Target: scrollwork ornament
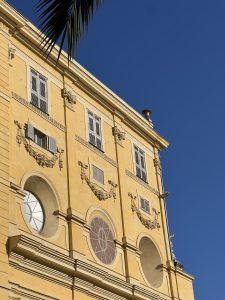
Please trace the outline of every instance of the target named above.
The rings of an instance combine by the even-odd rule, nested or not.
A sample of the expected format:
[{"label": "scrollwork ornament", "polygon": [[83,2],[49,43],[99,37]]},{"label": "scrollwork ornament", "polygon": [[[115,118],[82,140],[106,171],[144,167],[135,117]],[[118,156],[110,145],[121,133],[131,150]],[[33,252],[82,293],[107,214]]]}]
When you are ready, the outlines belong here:
[{"label": "scrollwork ornament", "polygon": [[117,126],[115,126],[112,128],[112,132],[115,138],[116,143],[120,144],[121,145],[122,145],[122,141],[125,140],[125,135],[126,133],[121,131]]},{"label": "scrollwork ornament", "polygon": [[151,230],[155,229],[159,229],[160,227],[160,225],[158,221],[158,217],[160,213],[161,212],[156,211],[156,209],[154,208],[152,208],[152,211],[154,215],[153,220],[148,219],[144,217],[140,210],[138,208],[135,203],[135,200],[138,198],[131,193],[128,193],[128,195],[131,199],[131,208],[134,213],[135,211],[137,215],[142,224],[148,229],[152,229]]},{"label": "scrollwork ornament", "polygon": [[60,170],[63,166],[62,159],[61,160],[61,155],[64,151],[61,149],[60,149],[59,155],[55,154],[50,158],[48,157],[44,154],[37,152],[26,138],[24,133],[26,128],[27,127],[23,124],[15,120],[14,122],[17,127],[17,133],[16,140],[18,144],[22,144],[23,143],[26,150],[29,154],[31,156],[35,159],[38,164],[39,165],[43,167],[53,168],[57,160],[59,159],[59,164]]},{"label": "scrollwork ornament", "polygon": [[64,87],[61,91],[61,92],[62,97],[66,100],[67,103],[72,104],[76,104],[76,96],[74,95],[69,91],[68,90],[68,89]]},{"label": "scrollwork ornament", "polygon": [[110,199],[108,198],[112,198],[116,199],[116,195],[115,190],[116,189],[118,185],[111,180],[108,180],[108,182],[111,186],[109,192],[102,190],[98,189],[95,184],[91,182],[86,173],[87,168],[88,170],[88,165],[85,164],[80,161],[78,163],[81,168],[81,177],[82,181],[86,181],[86,182],[94,194],[100,201]]}]

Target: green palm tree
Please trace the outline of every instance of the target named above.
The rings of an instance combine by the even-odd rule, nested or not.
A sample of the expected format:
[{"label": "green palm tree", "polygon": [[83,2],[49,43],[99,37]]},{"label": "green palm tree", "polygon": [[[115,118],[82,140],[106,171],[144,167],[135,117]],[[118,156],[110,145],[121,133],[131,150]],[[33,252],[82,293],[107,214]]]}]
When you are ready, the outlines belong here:
[{"label": "green palm tree", "polygon": [[78,43],[83,32],[87,30],[90,20],[93,15],[94,9],[102,4],[103,0],[39,0],[38,7],[39,18],[40,26],[41,31],[45,33],[45,36],[42,38],[41,43],[43,47],[46,54],[49,55],[51,51],[57,42],[59,42],[59,46],[58,59],[60,58],[61,52],[67,39],[68,55],[68,65],[72,58],[75,49]]}]

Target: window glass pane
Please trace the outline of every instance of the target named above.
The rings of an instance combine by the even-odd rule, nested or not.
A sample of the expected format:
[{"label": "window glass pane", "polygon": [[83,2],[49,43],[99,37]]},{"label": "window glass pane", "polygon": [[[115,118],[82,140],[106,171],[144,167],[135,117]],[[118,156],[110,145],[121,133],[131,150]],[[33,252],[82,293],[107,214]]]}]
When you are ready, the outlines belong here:
[{"label": "window glass pane", "polygon": [[141,176],[141,172],[140,168],[136,166],[136,175],[141,178],[143,178]]},{"label": "window glass pane", "polygon": [[89,133],[89,142],[94,145],[95,145],[95,136],[91,133]]},{"label": "window glass pane", "polygon": [[139,159],[138,154],[135,150],[135,160],[137,165],[139,165]]},{"label": "window glass pane", "polygon": [[47,97],[46,96],[46,87],[45,82],[40,81],[40,93],[43,98]]},{"label": "window glass pane", "polygon": [[145,181],[147,181],[146,173],[144,171],[140,172],[142,173],[141,178]]},{"label": "window glass pane", "polygon": [[140,156],[141,162],[141,166],[144,170],[145,168],[144,157],[142,156]]},{"label": "window glass pane", "polygon": [[27,220],[33,229],[39,232],[42,230],[44,223],[44,211],[40,201],[34,194],[28,191],[26,191],[26,195],[24,199],[24,210]]},{"label": "window glass pane", "polygon": [[47,136],[36,129],[34,129],[34,142],[41,147],[46,149],[47,147]]},{"label": "window glass pane", "polygon": [[41,99],[40,102],[40,108],[43,112],[47,112],[47,102]]},{"label": "window glass pane", "polygon": [[96,144],[97,148],[101,149],[102,148],[102,144],[100,139],[98,138],[96,138]]},{"label": "window glass pane", "polygon": [[96,123],[96,133],[99,137],[100,135],[100,124],[98,123]]},{"label": "window glass pane", "polygon": [[36,106],[38,107],[38,96],[32,92],[31,95],[31,103]]},{"label": "window glass pane", "polygon": [[37,91],[37,78],[33,76],[32,77],[32,89],[33,91]]},{"label": "window glass pane", "polygon": [[93,118],[89,117],[89,128],[91,131],[95,131],[94,130]]}]

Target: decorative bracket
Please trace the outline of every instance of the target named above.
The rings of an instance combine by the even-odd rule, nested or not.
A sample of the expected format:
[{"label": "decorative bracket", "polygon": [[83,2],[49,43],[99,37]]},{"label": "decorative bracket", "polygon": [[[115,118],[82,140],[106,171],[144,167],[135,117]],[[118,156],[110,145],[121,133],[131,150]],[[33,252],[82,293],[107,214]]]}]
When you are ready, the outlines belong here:
[{"label": "decorative bracket", "polygon": [[14,122],[17,127],[17,133],[16,140],[18,144],[22,144],[23,143],[26,150],[29,154],[31,156],[35,159],[38,164],[39,165],[43,167],[53,168],[57,160],[59,160],[59,167],[60,169],[63,168],[63,162],[61,158],[61,154],[65,151],[62,149],[57,148],[58,155],[56,154],[53,155],[52,158],[47,157],[45,154],[40,153],[35,150],[26,138],[24,133],[25,131],[26,125],[22,124],[15,120]]},{"label": "decorative bracket", "polygon": [[116,199],[116,195],[115,190],[116,189],[118,185],[113,182],[114,181],[108,180],[108,182],[111,186],[110,191],[108,192],[103,190],[97,189],[96,185],[90,181],[90,180],[86,174],[86,170],[88,169],[88,165],[85,164],[80,161],[79,160],[78,165],[81,166],[81,177],[82,181],[85,180],[88,185],[97,198],[101,201],[104,200],[106,200],[112,197],[115,199]]},{"label": "decorative bracket", "polygon": [[74,95],[69,91],[68,90],[68,89],[64,87],[61,91],[61,94],[64,99],[66,102],[66,103],[71,105],[76,104],[76,96]]},{"label": "decorative bracket", "polygon": [[117,126],[114,126],[112,129],[112,133],[115,138],[116,143],[117,143],[121,145],[122,145],[122,141],[125,140],[125,135],[126,133],[121,131]]},{"label": "decorative bracket", "polygon": [[135,200],[138,198],[131,193],[128,193],[128,195],[131,199],[131,208],[134,213],[135,211],[137,215],[142,224],[148,229],[159,229],[160,227],[160,225],[158,221],[158,217],[160,213],[161,212],[156,211],[155,207],[154,209],[153,207],[152,210],[154,214],[154,219],[152,220],[145,218],[141,212],[138,208],[135,203]]},{"label": "decorative bracket", "polygon": [[9,55],[9,59],[10,61],[15,58],[15,55],[16,49],[11,46],[10,45],[8,51]]}]

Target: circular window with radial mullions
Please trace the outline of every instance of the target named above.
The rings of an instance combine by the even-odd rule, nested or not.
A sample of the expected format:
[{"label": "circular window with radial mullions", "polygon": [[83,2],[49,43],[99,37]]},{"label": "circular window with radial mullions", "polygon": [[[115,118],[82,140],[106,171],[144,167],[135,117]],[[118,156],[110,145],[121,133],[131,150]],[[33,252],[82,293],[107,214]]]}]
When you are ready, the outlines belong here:
[{"label": "circular window with radial mullions", "polygon": [[90,228],[90,237],[91,245],[95,254],[98,258],[99,260],[105,264],[109,264],[112,263],[115,257],[116,253],[116,248],[115,246],[113,234],[107,223],[102,219],[98,217],[96,217],[91,221]]},{"label": "circular window with radial mullions", "polygon": [[44,211],[41,203],[39,199],[32,193],[28,191],[24,191],[26,192],[26,195],[24,199],[24,209],[26,217],[31,227],[38,232],[41,232],[42,228],[43,230],[44,220]]}]

